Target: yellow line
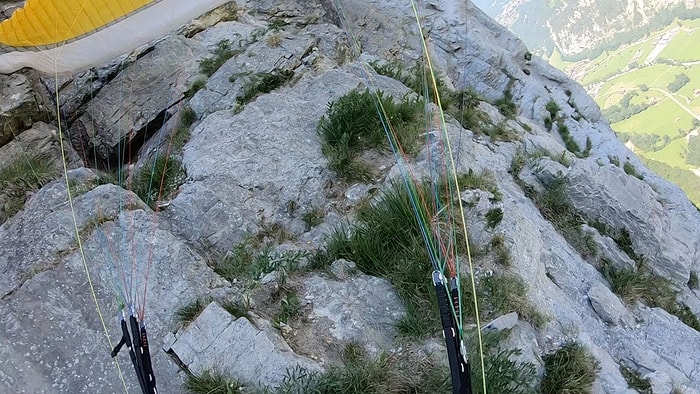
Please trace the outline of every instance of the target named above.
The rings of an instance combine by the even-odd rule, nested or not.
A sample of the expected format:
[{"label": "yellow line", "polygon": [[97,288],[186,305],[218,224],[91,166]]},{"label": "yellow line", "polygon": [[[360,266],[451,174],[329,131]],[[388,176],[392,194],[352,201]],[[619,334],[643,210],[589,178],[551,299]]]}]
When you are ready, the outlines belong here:
[{"label": "yellow line", "polygon": [[485,371],[483,345],[481,331],[481,327],[474,274],[473,262],[471,257],[471,253],[468,240],[468,234],[461,195],[459,197],[460,192],[456,168],[449,137],[447,132],[445,120],[440,98],[438,92],[437,84],[427,44],[423,35],[423,30],[417,8],[414,0],[410,0],[421,38],[421,43],[424,51],[430,72],[434,91],[445,137],[445,140],[452,172],[453,179],[455,183],[457,191],[459,208],[465,240],[470,274],[475,312],[481,369],[483,393],[487,394]]},{"label": "yellow line", "polygon": [[[58,134],[62,160],[64,177],[66,185],[67,195],[73,223],[74,231],[80,253],[81,259],[87,278],[93,300],[103,328],[104,333],[109,345],[110,350],[114,347],[109,335],[109,331],[107,327],[98,301],[80,236],[80,232],[78,228],[76,216],[67,171],[68,171],[64,145],[63,140],[63,133],[60,109],[60,102],[59,83],[58,72],[54,73],[56,111]],[[113,360],[117,368],[119,377],[122,383],[125,393],[128,393],[128,388],[117,358],[115,356]],[[57,58],[54,58],[54,67],[57,71]],[[87,0],[85,0],[82,6],[84,7]]]}]

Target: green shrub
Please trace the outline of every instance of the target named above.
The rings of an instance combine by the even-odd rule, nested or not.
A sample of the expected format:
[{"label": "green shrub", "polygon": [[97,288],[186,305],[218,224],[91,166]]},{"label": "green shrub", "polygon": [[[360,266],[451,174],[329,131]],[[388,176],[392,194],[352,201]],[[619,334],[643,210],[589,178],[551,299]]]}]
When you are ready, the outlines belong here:
[{"label": "green shrub", "polygon": [[697,272],[693,271],[691,271],[689,277],[688,283],[687,283],[689,288],[693,290],[696,290],[700,289],[700,281],[699,281]]},{"label": "green shrub", "polygon": [[577,394],[586,394],[590,392],[593,383],[600,368],[598,362],[588,353],[584,347],[576,343],[568,343],[559,348],[555,353],[544,356],[545,368],[545,374],[542,384],[542,390],[543,394],[558,394],[562,393]]},{"label": "green shrub", "polygon": [[503,210],[499,207],[493,208],[488,211],[485,216],[486,220],[487,227],[492,229],[496,227],[502,221],[503,215]]},{"label": "green shrub", "polygon": [[503,97],[495,101],[494,105],[498,108],[502,115],[508,118],[514,118],[517,112],[517,105],[513,102],[513,98],[512,94],[510,90],[506,90]]},{"label": "green shrub", "polygon": [[556,102],[552,99],[546,104],[545,109],[549,112],[549,116],[550,120],[554,120],[558,118],[558,113],[561,109]]},{"label": "green shrub", "polygon": [[586,146],[584,151],[583,154],[584,157],[588,157],[590,154],[592,147],[592,142],[589,135],[586,138]]},{"label": "green shrub", "polygon": [[626,174],[633,176],[641,180],[643,180],[643,176],[637,172],[635,167],[628,161],[623,165],[623,170],[624,170]]},{"label": "green shrub", "polygon": [[239,382],[218,372],[205,371],[200,374],[188,374],[185,383],[185,389],[194,394],[238,394],[244,386]]},{"label": "green shrub", "polygon": [[283,324],[287,324],[291,319],[298,317],[301,313],[301,304],[298,298],[296,291],[287,291],[285,297],[281,301],[281,309],[279,313],[275,316],[274,320],[277,325]]},{"label": "green shrub", "polygon": [[211,76],[228,60],[237,54],[238,52],[231,49],[231,45],[229,40],[223,40],[218,42],[217,47],[212,57],[206,58],[199,61],[200,71],[207,76]]},{"label": "green shrub", "polygon": [[552,118],[548,116],[547,115],[544,119],[544,124],[547,130],[550,131],[551,131],[553,125],[553,121],[554,122]]},{"label": "green shrub", "polygon": [[260,279],[265,275],[275,270],[288,272],[297,270],[302,259],[308,257],[306,253],[299,251],[286,251],[282,253],[274,253],[271,246],[263,246],[258,249],[250,241],[239,243],[229,252],[227,256],[216,263],[212,267],[216,273],[230,281],[237,279],[256,280]]},{"label": "green shrub", "polygon": [[[326,115],[319,121],[317,130],[321,140],[322,151],[328,159],[330,168],[343,178],[350,180],[366,178],[367,170],[357,163],[354,158],[360,151],[386,145],[387,138],[384,127],[387,117],[390,121],[396,133],[396,139],[405,152],[411,153],[418,147],[419,128],[422,124],[422,104],[418,101],[407,99],[396,105],[391,98],[385,97],[381,91],[374,93],[366,90],[362,92],[352,91],[329,105]],[[383,113],[379,115],[379,104],[383,109]]]}]

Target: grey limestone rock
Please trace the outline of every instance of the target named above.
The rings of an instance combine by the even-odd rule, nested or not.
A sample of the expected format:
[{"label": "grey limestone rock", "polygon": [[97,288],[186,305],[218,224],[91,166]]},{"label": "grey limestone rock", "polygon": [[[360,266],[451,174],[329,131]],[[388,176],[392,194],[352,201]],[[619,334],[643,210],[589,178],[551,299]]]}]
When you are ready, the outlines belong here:
[{"label": "grey limestone rock", "polygon": [[628,327],[632,326],[634,322],[632,317],[618,297],[602,284],[595,284],[588,292],[588,297],[594,310],[604,322],[614,325],[622,324],[623,326]]},{"label": "grey limestone rock", "polygon": [[214,302],[207,306],[202,313],[181,332],[176,335],[176,339],[165,349],[172,352],[195,374],[216,369],[248,384],[277,386],[281,383],[288,369],[301,368],[311,371],[321,371],[320,367],[315,361],[295,354],[276,330],[259,319],[252,322],[245,318],[235,318],[218,304]]},{"label": "grey limestone rock", "polygon": [[0,75],[0,111],[0,146],[5,145],[24,130],[29,128],[36,122],[42,121],[47,122],[51,117],[52,112],[46,98],[46,91],[32,71],[25,74],[17,73],[9,75]]},{"label": "grey limestone rock", "polygon": [[96,94],[84,114],[72,124],[73,135],[72,141],[79,151],[96,155],[100,161],[114,160],[120,145],[132,145],[134,153],[145,136],[160,128],[167,117],[166,110],[180,101],[184,93],[189,87],[190,81],[198,72],[198,61],[207,52],[201,43],[179,36],[171,36],[156,44],[153,49],[136,62],[127,66]]},{"label": "grey limestone rock", "polygon": [[391,349],[397,334],[395,324],[404,314],[404,307],[389,282],[385,280],[360,273],[343,281],[331,280],[319,275],[314,275],[304,280],[301,294],[313,307],[309,317],[313,326],[321,332],[325,332],[332,342],[342,344],[357,342],[373,354]]}]

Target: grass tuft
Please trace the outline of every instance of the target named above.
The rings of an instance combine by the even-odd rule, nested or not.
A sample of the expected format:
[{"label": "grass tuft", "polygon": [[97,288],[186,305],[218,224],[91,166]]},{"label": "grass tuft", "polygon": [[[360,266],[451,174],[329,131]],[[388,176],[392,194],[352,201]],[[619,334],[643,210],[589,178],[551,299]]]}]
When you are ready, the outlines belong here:
[{"label": "grass tuft", "polygon": [[639,174],[634,166],[628,161],[623,165],[623,170],[624,170],[626,174],[633,176],[641,180],[645,179],[644,178],[643,175]]},{"label": "grass tuft", "polygon": [[470,168],[466,174],[459,175],[457,180],[460,189],[477,189],[491,192],[494,196],[493,201],[502,201],[502,195],[498,188],[494,175],[488,171],[484,171],[478,174]]},{"label": "grass tuft", "polygon": [[171,142],[173,151],[181,151],[189,140],[191,135],[190,128],[197,119],[197,115],[191,107],[187,106],[181,110],[179,114],[179,118],[174,135]]},{"label": "grass tuft", "polygon": [[[330,261],[342,258],[355,262],[359,270],[369,275],[386,278],[392,282],[407,309],[407,315],[398,326],[403,335],[414,336],[423,336],[432,334],[439,329],[438,315],[430,278],[430,259],[422,238],[420,227],[415,217],[407,189],[403,184],[393,182],[388,189],[383,191],[378,201],[360,207],[357,212],[357,222],[349,231],[337,230],[327,239],[326,257]],[[420,194],[427,195],[425,186],[420,186]],[[436,212],[435,206],[426,208],[426,212]],[[427,199],[426,204],[435,204]],[[432,310],[436,313],[425,313]]]},{"label": "grass tuft", "polygon": [[651,388],[651,384],[649,379],[644,379],[639,372],[628,367],[620,363],[619,369],[621,373],[627,382],[629,388],[635,389],[638,393],[645,394],[653,394]]},{"label": "grass tuft", "polygon": [[298,367],[287,371],[286,375],[280,387],[273,389],[269,388],[261,392],[267,394],[375,394],[424,393],[440,393],[450,391],[449,377],[444,369],[428,361],[417,359],[414,355],[407,354],[392,356],[381,354],[373,358],[368,356],[360,346],[350,343],[343,350],[343,366],[332,366],[325,373],[308,371]]},{"label": "grass tuft", "polygon": [[186,98],[190,98],[194,96],[198,91],[202,89],[206,86],[207,80],[202,78],[197,78],[184,93],[184,97]]},{"label": "grass tuft", "polygon": [[[482,339],[484,351],[484,368],[486,379],[486,393],[528,394],[534,393],[537,380],[536,368],[532,363],[512,361],[513,358],[522,354],[522,350],[503,348],[501,346],[510,334],[509,330],[500,331],[488,330],[482,334]],[[483,394],[483,386],[480,360],[475,357],[471,363],[471,370],[472,392],[476,394]],[[476,335],[472,335],[470,342],[470,354],[479,355],[478,343],[476,339]]]},{"label": "grass tuft", "polygon": [[573,153],[578,157],[584,156],[578,144],[571,135],[568,128],[564,122],[560,120],[557,123],[559,133],[564,143],[567,150]]},{"label": "grass tuft", "polygon": [[697,290],[700,289],[700,282],[698,278],[698,275],[696,271],[691,271],[689,277],[688,283],[687,284],[689,288],[693,290]]},{"label": "grass tuft", "polygon": [[314,208],[302,214],[302,219],[306,225],[308,229],[320,225],[325,217],[326,213],[323,209],[319,208]]},{"label": "grass tuft", "polygon": [[294,72],[290,70],[275,70],[268,73],[258,73],[253,75],[248,83],[244,86],[241,95],[236,99],[239,108],[252,101],[257,97],[262,94],[268,93],[280,87],[289,81],[294,76]]},{"label": "grass tuft", "polygon": [[196,319],[206,307],[206,302],[198,298],[186,305],[178,309],[175,314],[178,321],[186,325],[190,323]]},{"label": "grass tuft", "polygon": [[194,394],[238,394],[244,386],[239,382],[219,372],[204,371],[200,374],[188,374],[185,383],[185,389]]},{"label": "grass tuft", "polygon": [[606,261],[603,265],[601,271],[610,284],[613,291],[617,294],[627,303],[632,303],[636,301],[644,301],[649,307],[660,307],[664,309],[669,313],[678,317],[681,322],[694,329],[700,332],[700,321],[693,313],[688,306],[677,301],[675,292],[673,291],[671,282],[665,278],[652,273],[642,264],[637,270],[623,270],[614,268],[611,263]]},{"label": "grass tuft", "polygon": [[510,90],[506,90],[503,97],[496,100],[494,104],[502,115],[508,118],[515,118],[517,111],[517,107],[513,100],[512,94]]},{"label": "grass tuft", "polygon": [[184,170],[180,161],[175,156],[159,155],[151,162],[145,164],[136,175],[131,185],[131,189],[152,209],[156,209],[159,202],[172,196],[177,189],[182,179]]},{"label": "grass tuft", "polygon": [[503,215],[503,210],[499,207],[495,208],[491,208],[485,215],[487,227],[491,229],[495,228],[502,221]]},{"label": "grass tuft", "polygon": [[578,251],[583,258],[595,258],[598,253],[597,247],[592,234],[582,231],[582,225],[586,222],[580,214],[571,204],[566,192],[566,187],[565,180],[562,179],[545,186],[545,190],[541,194],[529,193],[531,198],[542,214],[566,239],[572,247]]},{"label": "grass tuft", "polygon": [[38,190],[58,175],[58,171],[50,161],[37,158],[20,158],[11,165],[1,170],[0,171],[0,195],[4,200],[2,205],[0,205],[0,224],[4,222],[21,210],[24,206],[28,193]]},{"label": "grass tuft", "polygon": [[[419,128],[423,114],[421,101],[407,99],[397,104],[389,97],[385,97],[381,91],[373,92],[366,90],[362,92],[352,91],[329,105],[326,115],[322,117],[318,124],[317,129],[321,142],[322,151],[329,161],[329,167],[341,177],[347,180],[365,180],[369,170],[355,160],[360,151],[385,146],[387,139],[383,125],[389,120],[395,131],[399,143],[407,153],[412,153],[418,148]],[[378,113],[379,103],[385,111],[386,115]]]},{"label": "grass tuft", "polygon": [[212,75],[228,60],[238,53],[231,48],[231,44],[229,40],[222,40],[218,42],[217,47],[212,57],[206,58],[199,61],[200,71],[208,77]]},{"label": "grass tuft", "polygon": [[600,369],[599,364],[588,352],[584,347],[576,343],[567,343],[554,353],[544,357],[545,365],[545,374],[542,384],[542,394],[557,394],[561,393],[576,394],[585,394],[590,393],[591,388],[596,376]]},{"label": "grass tuft", "polygon": [[[481,294],[479,299],[484,305],[487,318],[494,318],[498,316],[512,312],[517,312],[520,317],[529,322],[534,326],[539,328],[543,327],[547,320],[527,299],[527,286],[523,280],[516,276],[507,274],[495,274],[483,278],[479,286]],[[473,297],[470,293],[469,298]]]},{"label": "grass tuft", "polygon": [[558,113],[561,109],[557,103],[552,99],[546,104],[545,108],[549,113],[549,119],[554,120],[552,119],[557,119],[558,115]]},{"label": "grass tuft", "polygon": [[495,254],[496,259],[496,263],[502,266],[507,267],[512,266],[512,257],[509,250],[505,244],[505,240],[503,234],[497,234],[491,241],[491,246]]},{"label": "grass tuft", "polygon": [[103,224],[113,219],[102,212],[98,211],[95,215],[88,220],[81,228],[79,232],[79,236],[81,240],[86,240],[94,231],[96,229]]}]

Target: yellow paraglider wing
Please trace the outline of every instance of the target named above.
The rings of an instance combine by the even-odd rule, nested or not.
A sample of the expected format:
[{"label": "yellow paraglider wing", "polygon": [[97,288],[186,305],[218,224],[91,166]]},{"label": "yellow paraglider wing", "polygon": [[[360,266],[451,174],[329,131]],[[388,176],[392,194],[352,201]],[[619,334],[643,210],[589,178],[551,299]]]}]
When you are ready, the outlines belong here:
[{"label": "yellow paraglider wing", "polygon": [[128,52],[161,36],[192,19],[226,2],[225,0],[27,0],[24,7],[14,12],[11,18],[0,23],[0,73],[11,73],[23,67],[30,67],[46,73],[59,73],[74,72],[104,63],[117,56]]}]

